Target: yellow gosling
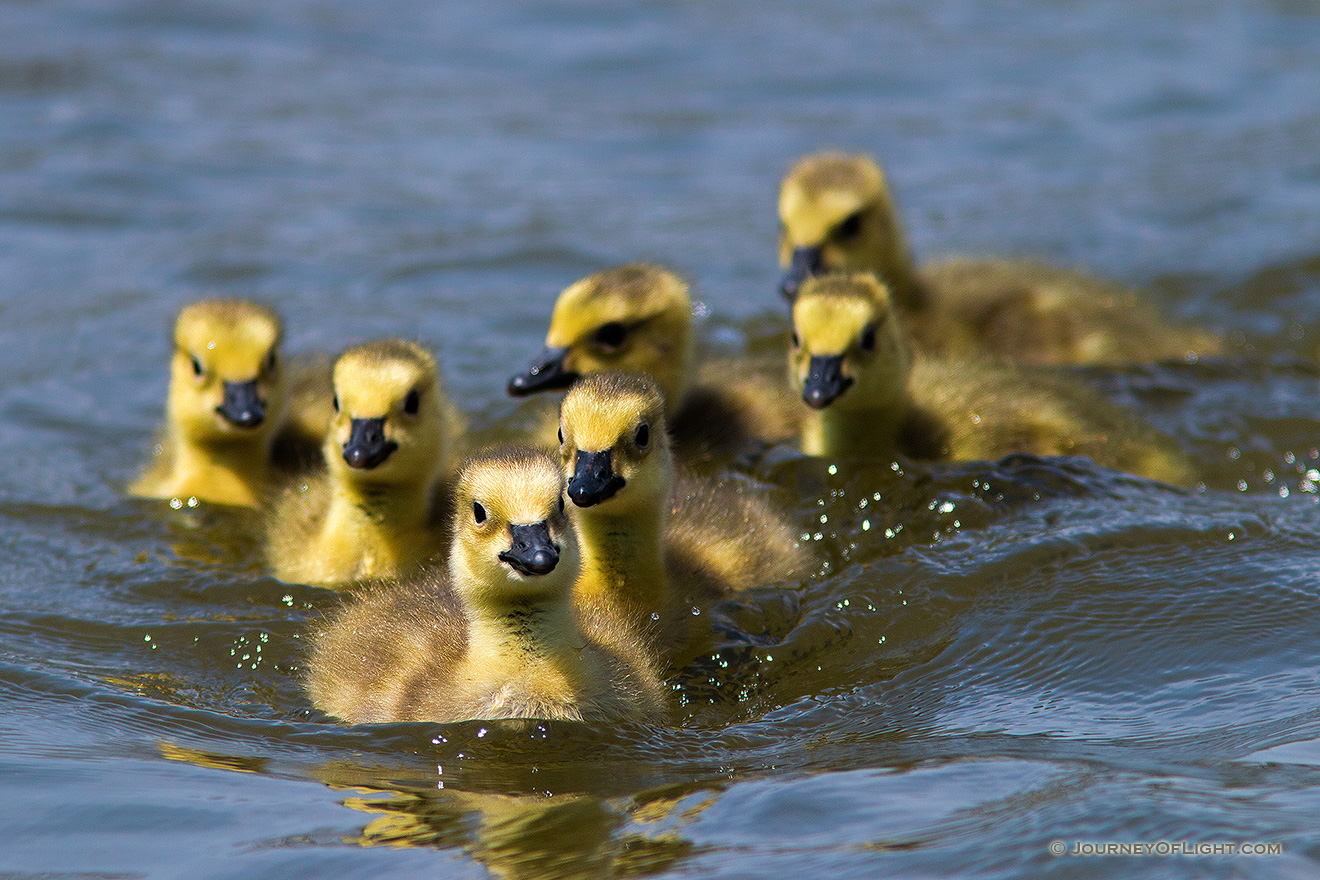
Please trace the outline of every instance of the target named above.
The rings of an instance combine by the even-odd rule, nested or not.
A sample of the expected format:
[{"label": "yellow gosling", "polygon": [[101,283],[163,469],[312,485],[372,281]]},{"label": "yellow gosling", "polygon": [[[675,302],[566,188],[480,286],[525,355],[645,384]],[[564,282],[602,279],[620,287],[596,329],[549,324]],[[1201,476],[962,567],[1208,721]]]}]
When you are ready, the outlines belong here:
[{"label": "yellow gosling", "polygon": [[1106,466],[1177,484],[1191,482],[1189,465],[1158,436],[1097,395],[1062,378],[988,362],[912,359],[901,322],[885,287],[869,273],[833,274],[806,280],[793,307],[794,335],[789,357],[790,379],[809,410],[801,439],[802,450],[810,455],[889,457],[899,453],[913,458],[962,460],[995,459],[1011,453],[1087,456]]},{"label": "yellow gosling", "polygon": [[786,271],[780,291],[792,302],[806,277],[828,271],[869,271],[887,285],[920,352],[954,355],[987,354],[1006,361],[1037,364],[1146,362],[1154,360],[1192,358],[1220,352],[1223,341],[1204,331],[1170,326],[1131,289],[1084,274],[1027,261],[957,259],[918,268],[912,258],[883,173],[875,161],[864,155],[825,152],[804,157],[781,183],[779,210],[782,228],[778,259]]},{"label": "yellow gosling", "polygon": [[449,471],[456,417],[443,392],[434,357],[419,345],[391,338],[346,350],[333,365],[334,419],[324,439],[325,472],[285,490],[267,521],[267,557],[274,572],[281,580],[318,584],[339,584],[359,579],[403,576],[445,551],[443,478]]},{"label": "yellow gosling", "polygon": [[572,593],[579,569],[576,541],[564,509],[562,476],[556,460],[546,452],[514,448],[486,454],[469,462],[457,480],[452,528],[455,536],[446,574],[430,582],[367,593],[330,620],[315,639],[306,684],[316,707],[349,723],[413,721],[445,722],[475,719],[564,719],[593,722],[654,719],[663,711],[662,685],[628,631],[620,632],[601,619],[577,614]]},{"label": "yellow gosling", "polygon": [[565,288],[555,305],[544,351],[526,369],[509,379],[508,391],[513,397],[568,388],[578,377],[611,370],[650,375],[658,382],[663,397],[674,414],[670,424],[677,454],[685,460],[716,454],[732,454],[751,440],[774,442],[797,435],[797,408],[779,383],[742,362],[706,364],[697,380],[692,335],[692,305],[687,284],[669,270],[646,264],[629,264],[598,272]]},{"label": "yellow gosling", "polygon": [[574,592],[580,606],[625,622],[672,660],[702,642],[709,626],[693,612],[731,591],[800,576],[809,564],[786,522],[776,516],[764,499],[732,486],[677,480],[664,419],[664,405],[658,382],[648,377],[625,373],[594,373],[576,382],[566,395],[561,410],[561,456],[583,555],[582,573]]},{"label": "yellow gosling", "polygon": [[128,490],[141,498],[192,499],[241,506],[255,506],[277,476],[273,462],[274,440],[287,412],[287,379],[278,352],[283,330],[278,316],[267,307],[240,300],[209,300],[188,305],[180,312],[175,327],[166,423],[154,460]]}]

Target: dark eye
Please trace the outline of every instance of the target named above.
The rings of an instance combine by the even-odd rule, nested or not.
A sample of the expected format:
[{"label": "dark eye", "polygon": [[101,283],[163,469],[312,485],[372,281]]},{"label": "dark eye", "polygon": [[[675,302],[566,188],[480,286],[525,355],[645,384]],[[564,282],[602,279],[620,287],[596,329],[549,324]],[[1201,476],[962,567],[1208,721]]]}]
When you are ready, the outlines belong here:
[{"label": "dark eye", "polygon": [[876,329],[874,325],[868,325],[864,330],[860,340],[860,345],[863,350],[868,351],[873,351],[876,344]]},{"label": "dark eye", "polygon": [[418,390],[414,389],[407,394],[404,402],[403,409],[406,414],[413,415],[418,414],[420,403],[420,396]]},{"label": "dark eye", "polygon": [[637,428],[635,436],[635,445],[640,449],[645,449],[649,443],[649,425],[644,422]]},{"label": "dark eye", "polygon": [[341,408],[340,401],[336,392],[333,397],[332,402],[333,407],[335,412],[340,412]]},{"label": "dark eye", "polygon": [[800,347],[801,343],[800,338],[798,332],[794,330],[791,337],[791,343],[794,348]]},{"label": "dark eye", "polygon": [[473,513],[476,524],[480,525],[486,520],[487,516],[486,510],[482,504],[474,501],[473,504]]},{"label": "dark eye", "polygon": [[846,241],[857,236],[861,230],[862,220],[862,214],[860,211],[851,215],[844,220],[834,229],[833,236],[837,241]]},{"label": "dark eye", "polygon": [[565,512],[565,504],[564,499],[562,493],[558,500],[558,508],[561,515]]},{"label": "dark eye", "polygon": [[564,442],[564,436],[562,426],[558,430],[558,441],[561,446]]},{"label": "dark eye", "polygon": [[613,349],[619,347],[624,341],[628,330],[621,322],[610,322],[600,327],[596,332],[594,337],[596,344],[607,349]]},{"label": "dark eye", "polygon": [[200,377],[203,373],[203,367],[198,357],[194,356],[191,357],[191,362],[194,374]]}]

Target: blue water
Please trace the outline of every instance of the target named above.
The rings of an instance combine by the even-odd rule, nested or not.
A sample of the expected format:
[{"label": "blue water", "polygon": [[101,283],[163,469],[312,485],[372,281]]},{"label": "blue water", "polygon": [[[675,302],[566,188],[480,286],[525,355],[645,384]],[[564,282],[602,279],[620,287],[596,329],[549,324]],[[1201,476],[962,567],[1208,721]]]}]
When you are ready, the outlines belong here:
[{"label": "blue water", "polygon": [[[1320,7],[1307,2],[1127,2],[651,3],[46,2],[0,1],[0,449],[0,538],[0,876],[343,876],[1320,877],[1320,417]],[[744,466],[791,498],[793,515],[826,563],[816,578],[760,589],[716,611],[738,638],[675,679],[672,717],[656,728],[515,730],[485,723],[342,728],[311,710],[298,684],[303,632],[334,598],[263,576],[252,517],[127,500],[122,491],[146,457],[165,393],[168,329],[178,305],[211,292],[265,299],[285,314],[292,351],[329,350],[383,334],[416,338],[438,350],[449,387],[477,430],[495,431],[522,411],[502,394],[509,371],[539,349],[556,292],[586,273],[626,259],[659,260],[693,279],[709,348],[731,354],[782,323],[775,260],[777,180],[799,155],[828,145],[872,152],[886,163],[916,254],[1028,254],[1139,285],[1166,314],[1221,330],[1235,344],[1225,360],[1073,372],[1175,438],[1205,475],[1205,490],[1183,492],[1067,460],[833,472],[782,449]],[[1049,842],[1163,841],[1280,843],[1276,856],[1052,856]]]}]

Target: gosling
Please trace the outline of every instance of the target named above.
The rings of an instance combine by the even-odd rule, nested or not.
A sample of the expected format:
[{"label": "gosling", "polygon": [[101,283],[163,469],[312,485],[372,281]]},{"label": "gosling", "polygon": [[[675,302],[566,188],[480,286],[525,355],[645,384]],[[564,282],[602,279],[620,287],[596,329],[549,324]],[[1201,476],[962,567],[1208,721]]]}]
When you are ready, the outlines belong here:
[{"label": "gosling", "polygon": [[561,457],[582,551],[582,572],[574,591],[579,605],[627,623],[671,662],[688,657],[709,635],[705,621],[692,613],[734,591],[802,576],[811,563],[786,521],[752,490],[676,477],[664,416],[664,401],[656,379],[629,373],[592,373],[572,385],[561,406]]},{"label": "gosling", "polygon": [[601,620],[576,613],[571,596],[579,568],[576,541],[564,509],[562,473],[552,455],[524,448],[488,453],[469,462],[458,477],[453,522],[454,540],[446,574],[429,582],[371,592],[332,618],[314,640],[306,686],[316,707],[351,724],[412,721],[443,722],[482,719],[532,719],[598,722],[655,720],[665,702],[660,681],[630,637]]},{"label": "gosling", "polygon": [[389,338],[348,349],[333,366],[333,422],[323,441],[325,472],[287,488],[275,505],[267,521],[267,558],[275,576],[286,581],[328,585],[342,584],[360,579],[402,577],[445,551],[445,476],[452,471],[451,460],[458,418],[444,394],[434,356],[415,343]]},{"label": "gosling", "polygon": [[872,271],[887,286],[920,352],[955,356],[988,355],[1007,361],[1032,364],[1091,364],[1193,359],[1222,351],[1222,340],[1199,329],[1171,327],[1131,289],[1084,274],[1027,261],[957,259],[917,268],[910,253],[884,175],[875,161],[866,156],[827,152],[804,157],[780,184],[779,211],[782,229],[779,256],[785,271],[780,290],[791,303],[808,277],[828,271]]},{"label": "gosling", "polygon": [[1183,486],[1192,481],[1187,463],[1161,439],[1097,395],[1059,378],[1006,365],[971,361],[942,361],[911,358],[901,319],[885,287],[869,273],[835,274],[807,279],[793,307],[794,332],[788,360],[791,382],[808,408],[800,446],[808,455],[890,457],[898,453],[916,459],[972,460],[995,459],[1011,453],[1088,456],[1102,465]]},{"label": "gosling", "polygon": [[544,352],[508,381],[508,394],[518,397],[544,391],[565,389],[581,376],[610,370],[652,375],[673,415],[670,426],[677,455],[685,462],[732,455],[752,441],[771,443],[793,438],[799,430],[797,409],[781,385],[750,362],[721,360],[707,365],[696,379],[692,333],[692,304],[687,285],[672,272],[654,265],[628,264],[596,273],[566,288],[555,305]]},{"label": "gosling", "polygon": [[128,490],[137,497],[198,500],[254,508],[278,478],[274,452],[276,439],[288,407],[288,384],[278,351],[283,325],[272,309],[244,300],[207,300],[185,306],[176,320],[165,426],[154,459]]}]

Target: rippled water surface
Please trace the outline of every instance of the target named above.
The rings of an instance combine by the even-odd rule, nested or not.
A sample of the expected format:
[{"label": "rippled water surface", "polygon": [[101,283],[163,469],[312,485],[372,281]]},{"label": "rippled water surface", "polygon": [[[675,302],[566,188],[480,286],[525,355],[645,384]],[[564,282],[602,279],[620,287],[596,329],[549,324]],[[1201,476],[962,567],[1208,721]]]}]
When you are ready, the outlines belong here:
[{"label": "rippled water surface", "polygon": [[[1320,6],[1294,0],[751,2],[650,3],[52,2],[4,0],[0,4],[0,448],[0,874],[7,876],[333,876],[1312,877],[1320,875],[1320,418]],[[501,391],[510,369],[538,349],[555,293],[588,271],[631,258],[662,260],[694,279],[709,347],[733,353],[783,328],[774,263],[776,181],[799,153],[837,144],[884,157],[918,253],[1028,253],[1140,285],[1168,314],[1223,330],[1233,351],[1219,360],[1076,372],[1077,378],[1136,410],[1189,451],[1205,487],[1187,492],[1106,472],[1079,460],[833,469],[778,448],[742,467],[781,488],[823,569],[805,583],[769,586],[716,609],[730,642],[676,678],[670,723],[653,729],[476,724],[342,728],[311,710],[298,685],[302,632],[333,597],[263,576],[251,516],[127,500],[121,490],[146,456],[165,391],[168,326],[178,305],[211,290],[278,303],[294,350],[331,350],[375,335],[408,335],[438,348],[452,392],[480,430],[519,417]],[[1052,857],[1050,841],[1278,842],[1281,855]]]}]

